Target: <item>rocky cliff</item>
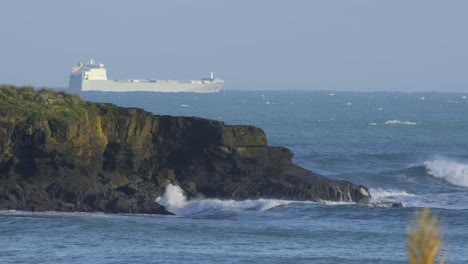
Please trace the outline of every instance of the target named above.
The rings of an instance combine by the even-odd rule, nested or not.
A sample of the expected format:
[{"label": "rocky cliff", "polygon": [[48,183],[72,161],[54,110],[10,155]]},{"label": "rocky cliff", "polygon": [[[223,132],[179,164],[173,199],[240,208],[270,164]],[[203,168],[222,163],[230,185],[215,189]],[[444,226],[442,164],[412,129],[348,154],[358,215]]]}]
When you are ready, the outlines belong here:
[{"label": "rocky cliff", "polygon": [[0,209],[79,211],[98,211],[118,213],[169,213],[154,200],[163,193],[164,187],[170,183],[179,185],[190,198],[218,198],[222,199],[271,198],[320,201],[318,200],[369,202],[368,188],[345,181],[330,180],[291,163],[293,153],[286,148],[268,146],[265,134],[261,129],[250,126],[231,126],[218,121],[189,117],[158,116],[136,108],[121,108],[111,104],[99,104],[82,101],[79,97],[60,92],[3,86],[0,89]]}]

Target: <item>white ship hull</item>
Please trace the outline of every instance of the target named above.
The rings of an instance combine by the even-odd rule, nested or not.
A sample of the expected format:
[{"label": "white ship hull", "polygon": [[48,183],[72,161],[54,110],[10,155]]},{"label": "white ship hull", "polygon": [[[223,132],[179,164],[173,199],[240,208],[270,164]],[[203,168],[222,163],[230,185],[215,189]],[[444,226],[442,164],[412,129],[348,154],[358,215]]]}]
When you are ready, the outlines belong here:
[{"label": "white ship hull", "polygon": [[124,80],[126,81],[106,80],[83,80],[79,83],[74,84],[70,81],[70,89],[75,92],[88,91],[117,92],[184,92],[207,93],[219,92],[221,90],[224,83],[222,80],[214,79],[216,80],[196,83],[189,82],[171,81],[158,80],[153,82],[149,81],[143,81],[135,82]]},{"label": "white ship hull", "polygon": [[208,93],[219,92],[223,87],[224,81],[220,79],[215,79],[212,74],[211,78],[206,78],[199,80],[189,80],[185,81],[181,80],[135,80],[111,80],[107,79],[106,69],[105,69],[103,64],[96,64],[92,61],[84,66],[80,63],[79,67],[75,68],[70,76],[69,83],[69,90],[73,93],[78,93],[86,91],[119,92],[183,92]]}]

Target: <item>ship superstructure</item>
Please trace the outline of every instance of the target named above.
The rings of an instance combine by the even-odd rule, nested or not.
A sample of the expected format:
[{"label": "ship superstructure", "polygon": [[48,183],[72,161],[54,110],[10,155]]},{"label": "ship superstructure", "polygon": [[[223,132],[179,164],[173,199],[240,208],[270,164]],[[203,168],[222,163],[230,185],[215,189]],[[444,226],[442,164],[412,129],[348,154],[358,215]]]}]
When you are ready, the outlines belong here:
[{"label": "ship superstructure", "polygon": [[167,80],[145,79],[110,80],[107,77],[107,73],[104,64],[95,62],[94,60],[91,60],[85,64],[81,62],[75,67],[72,70],[69,81],[69,88],[71,92],[76,93],[84,91],[122,92],[138,92],[142,91],[147,92],[187,92],[206,93],[219,92],[222,88],[225,82],[221,79],[215,78],[212,72],[210,78],[203,78],[199,80]]}]

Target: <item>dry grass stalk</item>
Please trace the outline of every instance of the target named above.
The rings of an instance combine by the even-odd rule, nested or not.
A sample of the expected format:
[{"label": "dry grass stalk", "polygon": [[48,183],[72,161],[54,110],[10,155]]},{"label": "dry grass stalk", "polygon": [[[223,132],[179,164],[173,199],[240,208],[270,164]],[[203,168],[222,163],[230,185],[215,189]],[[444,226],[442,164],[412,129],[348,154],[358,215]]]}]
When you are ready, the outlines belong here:
[{"label": "dry grass stalk", "polygon": [[[429,209],[425,208],[422,213],[418,213],[415,220],[414,226],[409,229],[407,233],[408,241],[408,255],[410,264],[431,264],[435,263],[438,254],[441,247],[442,239],[442,235],[439,229],[437,217],[431,214]],[[438,263],[444,264],[446,260],[442,260]]]}]

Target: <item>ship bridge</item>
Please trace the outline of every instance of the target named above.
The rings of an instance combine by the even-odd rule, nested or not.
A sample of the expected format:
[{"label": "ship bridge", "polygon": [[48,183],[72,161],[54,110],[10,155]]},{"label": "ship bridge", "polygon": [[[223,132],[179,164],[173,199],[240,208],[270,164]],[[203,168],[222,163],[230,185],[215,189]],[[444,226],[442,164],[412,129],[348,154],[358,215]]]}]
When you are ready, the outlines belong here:
[{"label": "ship bridge", "polygon": [[73,68],[72,73],[74,75],[81,75],[82,79],[85,80],[107,80],[107,76],[106,69],[102,63],[97,63],[92,59],[84,65],[80,61],[77,67]]}]

